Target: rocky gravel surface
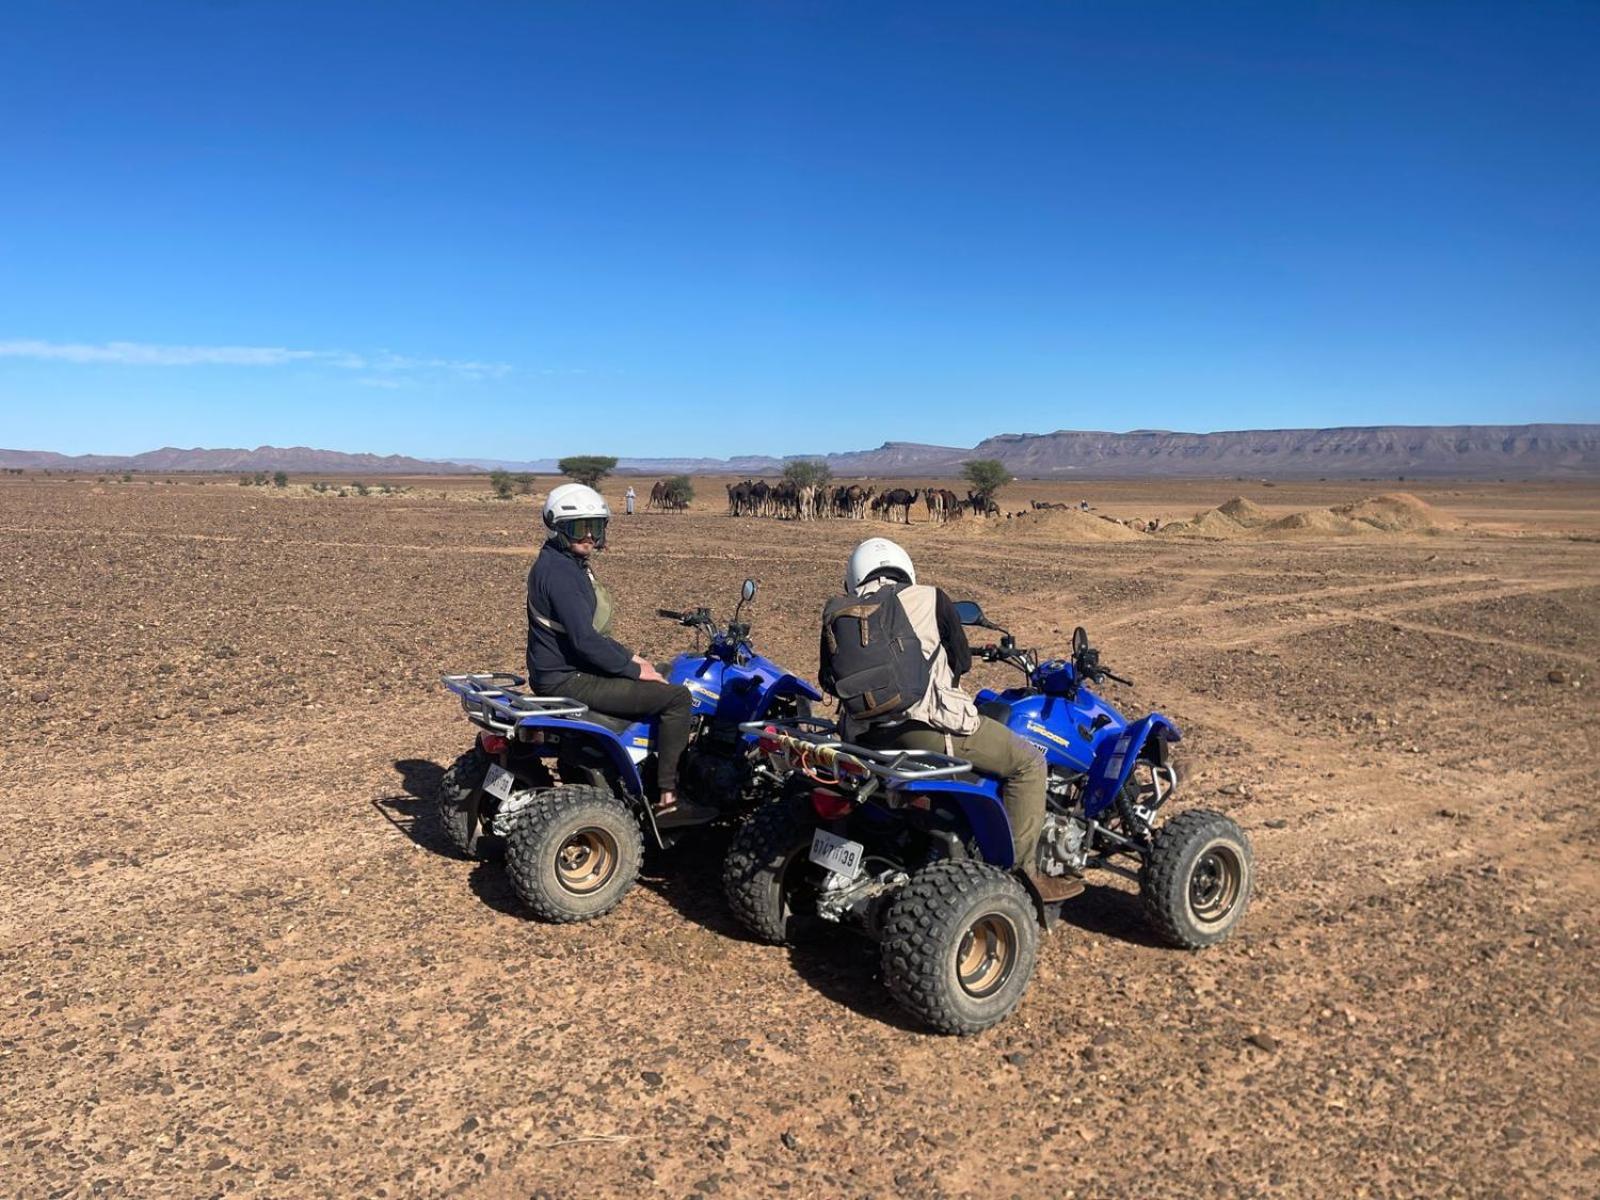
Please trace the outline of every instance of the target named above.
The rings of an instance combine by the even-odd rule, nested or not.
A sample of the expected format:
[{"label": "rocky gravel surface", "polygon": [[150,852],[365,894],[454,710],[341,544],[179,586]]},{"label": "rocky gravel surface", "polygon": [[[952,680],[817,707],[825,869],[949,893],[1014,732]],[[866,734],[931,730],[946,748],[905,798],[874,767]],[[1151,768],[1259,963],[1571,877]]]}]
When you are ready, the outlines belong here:
[{"label": "rocky gravel surface", "polygon": [[[1185,803],[1226,810],[1251,832],[1259,891],[1238,936],[1198,955],[1160,947],[1141,926],[1135,895],[1115,879],[1091,888],[1044,945],[1034,986],[1011,1021],[967,1040],[932,1036],[903,1019],[876,978],[872,948],[850,939],[792,951],[749,942],[722,909],[718,833],[649,859],[643,883],[604,921],[554,928],[528,919],[497,868],[452,857],[431,817],[432,789],[471,731],[435,680],[440,671],[514,666],[522,660],[522,583],[535,546],[533,507],[420,487],[403,496],[329,499],[192,483],[146,486],[31,478],[0,481],[0,1144],[0,1193],[21,1197],[1168,1196],[1591,1196],[1600,1190],[1600,816],[1595,811],[1600,495],[1505,485],[1506,520],[1484,533],[1485,486],[1460,499],[1466,520],[1445,534],[1324,541],[1063,543],[1047,528],[899,529],[924,577],[975,600],[1028,644],[1062,648],[1079,622],[1137,687],[1111,693],[1126,712],[1161,708],[1184,728]],[[760,580],[754,636],[765,653],[813,674],[816,614],[866,525],[733,520],[708,503],[688,513],[620,519],[601,568],[622,602],[620,636],[659,658],[682,648],[682,632],[650,616],[657,606],[729,606],[746,574]],[[1113,503],[1143,512],[1192,512],[1227,499],[1214,484],[1120,484]],[[1283,507],[1356,501],[1364,492],[1326,484],[1257,495]]]}]

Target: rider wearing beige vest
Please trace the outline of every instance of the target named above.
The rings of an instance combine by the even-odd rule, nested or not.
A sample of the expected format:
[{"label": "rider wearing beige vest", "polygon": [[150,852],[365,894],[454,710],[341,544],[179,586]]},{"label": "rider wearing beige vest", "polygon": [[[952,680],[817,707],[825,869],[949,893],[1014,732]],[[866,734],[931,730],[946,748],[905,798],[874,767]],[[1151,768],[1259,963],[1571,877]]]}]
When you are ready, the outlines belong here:
[{"label": "rider wearing beige vest", "polygon": [[978,771],[1001,778],[1003,803],[1011,826],[1016,866],[1045,903],[1065,899],[1083,890],[1081,879],[1047,875],[1037,871],[1037,844],[1043,825],[1046,800],[1046,767],[1041,752],[999,722],[980,714],[971,698],[957,684],[971,666],[970,647],[950,599],[939,587],[916,584],[915,570],[908,553],[889,539],[873,538],[861,543],[852,555],[846,573],[846,590],[863,597],[884,587],[904,584],[898,594],[930,665],[930,683],[921,700],[895,721],[861,722],[847,719],[843,731],[844,738],[872,748],[929,750],[965,759]]}]

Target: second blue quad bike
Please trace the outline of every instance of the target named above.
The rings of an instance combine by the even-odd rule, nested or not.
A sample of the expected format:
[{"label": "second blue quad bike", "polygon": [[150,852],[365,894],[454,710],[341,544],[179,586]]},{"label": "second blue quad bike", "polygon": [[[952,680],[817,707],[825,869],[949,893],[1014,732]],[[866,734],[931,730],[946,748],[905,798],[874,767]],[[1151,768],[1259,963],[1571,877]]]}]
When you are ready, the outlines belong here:
[{"label": "second blue quad bike", "polygon": [[[615,907],[637,879],[646,842],[665,848],[686,831],[658,828],[650,801],[655,792],[655,724],[600,714],[567,697],[531,695],[520,676],[507,673],[444,675],[442,683],[459,697],[469,720],[480,729],[475,745],[446,771],[439,790],[439,819],[456,850],[478,858],[503,853],[512,888],[537,916],[555,923],[597,918]],[[738,618],[757,590],[747,579],[733,617],[724,626],[704,607],[685,612],[658,610],[659,615],[707,637],[705,646],[659,668],[668,681],[688,687],[693,698],[691,740],[678,769],[680,793],[729,817],[740,815],[779,787],[774,767],[753,752],[754,735],[740,731],[743,722],[804,717],[821,695],[813,686],[756,653],[749,642],[750,624]]]},{"label": "second blue quad bike", "polygon": [[[724,893],[740,922],[764,940],[782,944],[836,926],[852,928],[879,943],[883,981],[900,1005],[941,1033],[970,1034],[999,1023],[1018,1005],[1034,971],[1041,929],[1054,925],[1066,901],[1046,905],[1021,873],[997,779],[977,774],[963,760],[925,751],[871,749],[841,741],[832,722],[805,717],[748,725],[762,752],[787,779],[781,794],[753,812],[733,838],[724,866]],[[1227,938],[1246,910],[1255,874],[1251,847],[1241,827],[1221,813],[1193,809],[1160,819],[1179,782],[1170,749],[1182,736],[1173,722],[1156,712],[1130,722],[1088,686],[1123,680],[1104,666],[1082,627],[1075,629],[1070,657],[1044,660],[987,620],[974,602],[955,605],[963,624],[996,630],[999,642],[979,648],[983,660],[1011,664],[1025,675],[1021,687],[977,693],[978,709],[1039,748],[1048,763],[1047,809],[1035,872],[1055,876],[1107,870],[1137,883],[1147,921],[1171,945],[1196,950]]]}]

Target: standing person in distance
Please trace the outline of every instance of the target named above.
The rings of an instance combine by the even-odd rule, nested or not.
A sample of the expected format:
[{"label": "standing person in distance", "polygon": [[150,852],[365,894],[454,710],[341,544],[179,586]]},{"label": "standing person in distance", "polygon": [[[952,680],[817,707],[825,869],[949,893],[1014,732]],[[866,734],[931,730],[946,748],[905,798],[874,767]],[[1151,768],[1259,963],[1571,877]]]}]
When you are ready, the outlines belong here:
[{"label": "standing person in distance", "polygon": [[659,718],[656,745],[658,801],[655,813],[656,825],[665,828],[702,823],[716,817],[717,809],[680,799],[676,792],[678,764],[688,742],[693,697],[686,687],[667,683],[651,663],[607,635],[615,609],[610,591],[594,574],[591,557],[605,546],[610,509],[595,489],[572,482],[552,489],[542,511],[548,537],[529,573],[527,588],[527,663],[530,679],[539,694],[567,696],[599,712],[632,720]]},{"label": "standing person in distance", "polygon": [[831,613],[854,621],[856,611],[844,598],[830,602],[824,613],[819,674],[823,687],[841,698],[842,738],[875,749],[915,749],[950,755],[970,762],[977,771],[1002,779],[1002,799],[1012,832],[1016,868],[1046,904],[1077,896],[1084,888],[1081,878],[1052,876],[1038,870],[1038,843],[1045,817],[1047,769],[1041,752],[999,722],[980,714],[972,700],[957,684],[971,668],[971,649],[952,602],[941,588],[919,584],[908,552],[890,539],[874,537],[859,543],[848,560],[844,584],[848,596],[866,600],[889,588],[909,619],[927,667],[927,685],[918,697],[900,696],[882,716],[850,716],[849,681],[835,678],[834,663],[838,649],[829,619]]}]

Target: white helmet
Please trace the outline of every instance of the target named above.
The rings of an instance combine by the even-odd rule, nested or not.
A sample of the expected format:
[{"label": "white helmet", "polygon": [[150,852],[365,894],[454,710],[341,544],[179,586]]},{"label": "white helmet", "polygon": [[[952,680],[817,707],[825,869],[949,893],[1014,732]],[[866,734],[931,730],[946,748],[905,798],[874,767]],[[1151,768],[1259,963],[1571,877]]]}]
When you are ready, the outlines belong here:
[{"label": "white helmet", "polygon": [[895,542],[885,538],[873,537],[861,542],[852,553],[848,561],[845,577],[846,591],[853,593],[874,574],[888,570],[898,572],[910,584],[916,584],[915,569],[907,552]]},{"label": "white helmet", "polygon": [[604,548],[606,527],[610,516],[609,508],[603,497],[594,489],[584,484],[568,483],[552,489],[543,506],[543,523],[550,532],[549,537],[559,539],[563,549],[586,533],[594,533],[596,548]]}]

